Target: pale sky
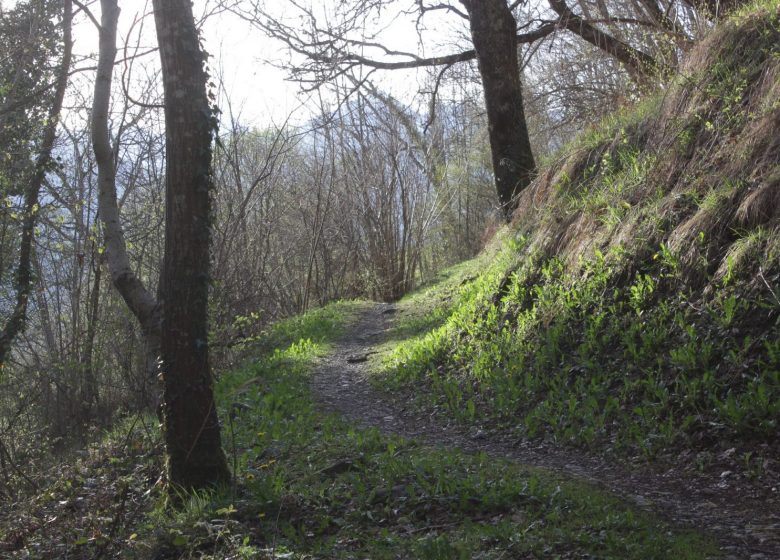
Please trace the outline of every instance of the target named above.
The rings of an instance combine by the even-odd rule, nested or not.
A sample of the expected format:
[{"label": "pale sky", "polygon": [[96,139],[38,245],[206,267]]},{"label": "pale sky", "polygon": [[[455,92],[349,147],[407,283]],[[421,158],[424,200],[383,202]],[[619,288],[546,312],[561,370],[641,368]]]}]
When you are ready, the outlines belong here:
[{"label": "pale sky", "polygon": [[[307,114],[306,107],[312,108],[312,103],[307,103],[307,99],[311,94],[302,94],[299,84],[286,80],[287,72],[264,61],[286,62],[289,58],[286,48],[277,41],[269,38],[246,22],[232,14],[220,14],[205,22],[203,29],[206,46],[215,57],[212,62],[215,66],[221,63],[225,81],[235,107],[242,105],[242,114],[258,124],[269,117],[278,122],[293,111],[300,111],[300,116],[293,121],[300,121]],[[417,52],[418,37],[413,21],[408,18],[398,18],[387,10],[383,20],[375,24],[383,27],[382,40],[389,48]],[[376,73],[373,78],[385,89],[409,102],[423,86],[428,70],[417,70]],[[448,18],[429,16],[426,22],[434,28],[426,31],[429,44],[443,43],[448,33],[454,35],[448,25]],[[280,0],[271,0],[266,3],[270,11],[284,14],[284,10],[273,10],[284,5]],[[206,4],[207,0],[195,0],[196,10]],[[456,48],[444,46],[444,52],[457,52]],[[422,53],[428,56],[441,53],[441,47],[436,52]],[[398,5],[412,4],[412,0]],[[291,21],[296,22],[297,13]]]},{"label": "pale sky", "polygon": [[[205,47],[212,56],[210,63],[213,72],[221,72],[235,113],[240,111],[243,123],[263,127],[273,122],[280,123],[291,113],[297,113],[291,122],[301,122],[306,119],[314,104],[307,102],[307,95],[299,95],[299,84],[285,80],[286,72],[264,61],[285,61],[289,58],[285,48],[233,14],[223,13],[208,17],[202,28]],[[140,51],[156,46],[153,21],[151,17],[151,0],[118,0],[121,9],[118,43],[118,58],[122,56],[123,41],[129,37],[131,43],[138,41]],[[435,15],[426,17],[428,43],[426,56],[458,51],[457,47],[446,44],[463,24],[456,18]],[[375,76],[380,86],[409,103],[426,79],[426,70],[385,72]],[[391,48],[416,52],[418,39],[413,22],[406,19],[392,23],[376,22],[382,26],[389,26],[382,34],[383,40]],[[75,21],[74,38],[76,55],[97,55],[98,35],[94,25],[81,13]],[[194,0],[196,18],[200,17],[208,7],[216,3],[212,0]],[[85,2],[99,21],[100,6],[97,0]],[[266,4],[271,11],[283,5],[281,0],[268,0]],[[17,0],[0,0],[0,8],[9,9]],[[156,64],[156,51],[141,59]],[[386,10],[384,16],[394,21],[396,14]],[[145,13],[147,17],[133,27],[133,22]],[[413,0],[399,2],[398,6],[413,5]]]}]

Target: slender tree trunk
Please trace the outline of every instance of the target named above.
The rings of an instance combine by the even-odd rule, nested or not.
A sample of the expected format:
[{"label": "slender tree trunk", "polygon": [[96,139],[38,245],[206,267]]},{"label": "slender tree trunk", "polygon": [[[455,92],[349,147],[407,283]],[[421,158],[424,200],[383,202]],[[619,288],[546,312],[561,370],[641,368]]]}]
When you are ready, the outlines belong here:
[{"label": "slender tree trunk", "polygon": [[[146,288],[131,267],[121,222],[117,199],[114,151],[111,145],[108,118],[114,62],[116,55],[116,34],[119,11],[116,0],[101,0],[101,22],[98,66],[94,89],[92,123],[92,143],[98,170],[98,211],[103,227],[103,236],[106,249],[106,260],[113,284],[141,326],[145,347],[147,374],[156,380],[160,351],[161,323],[160,308],[152,293]],[[156,405],[158,396],[155,390],[152,405]]]},{"label": "slender tree trunk", "polygon": [[91,261],[94,272],[93,286],[90,295],[89,311],[86,338],[81,362],[82,374],[81,402],[82,406],[82,420],[89,421],[99,404],[99,396],[97,382],[93,365],[94,343],[96,336],[100,300],[101,274],[102,270],[99,256],[93,245]]},{"label": "slender tree trunk", "polygon": [[33,264],[35,268],[35,273],[37,277],[36,302],[47,351],[50,357],[54,358],[58,352],[58,347],[52,327],[52,320],[48,302],[42,278],[43,274],[41,267],[40,260],[37,255],[33,257]]},{"label": "slender tree trunk", "polygon": [[230,474],[221,444],[220,428],[213,393],[213,381],[209,364],[207,315],[209,282],[209,251],[211,220],[210,191],[212,187],[211,164],[215,118],[209,103],[204,53],[201,49],[190,0],[154,0],[153,5],[161,60],[165,99],[166,145],[166,208],[165,253],[162,281],[162,362],[164,385],[163,407],[168,476],[171,488],[201,488],[229,481]]},{"label": "slender tree trunk", "polygon": [[72,35],[71,31],[72,9],[71,0],[63,0],[63,34],[64,42],[62,58],[58,72],[53,101],[49,111],[41,145],[36,161],[34,173],[24,192],[24,209],[18,265],[15,278],[16,298],[14,309],[0,333],[0,366],[5,364],[14,339],[24,328],[26,313],[33,282],[33,264],[32,260],[35,228],[39,209],[39,200],[40,190],[52,160],[51,155],[56,138],[56,133],[68,79],[72,50]]},{"label": "slender tree trunk", "polygon": [[469,15],[471,33],[483,86],[489,129],[489,136],[496,187],[504,216],[508,219],[515,207],[517,194],[530,184],[536,168],[530,142],[524,109],[518,59],[517,24],[505,0],[461,0]]}]

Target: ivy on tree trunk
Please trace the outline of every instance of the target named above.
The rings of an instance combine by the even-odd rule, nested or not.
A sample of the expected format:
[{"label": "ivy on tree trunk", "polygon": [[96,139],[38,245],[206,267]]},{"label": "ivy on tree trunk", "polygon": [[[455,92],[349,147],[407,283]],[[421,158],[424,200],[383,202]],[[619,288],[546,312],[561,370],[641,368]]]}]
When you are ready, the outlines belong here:
[{"label": "ivy on tree trunk", "polygon": [[208,77],[204,67],[205,53],[201,49],[190,0],[154,0],[153,5],[162,66],[166,132],[166,205],[165,250],[161,289],[162,311],[162,358],[164,431],[168,480],[171,488],[197,489],[229,481],[230,474],[221,444],[219,423],[213,393],[213,381],[209,364],[207,312],[209,281],[210,206],[212,141],[215,128],[215,116],[210,105],[207,90]]},{"label": "ivy on tree trunk", "polygon": [[58,70],[53,98],[44,130],[39,152],[36,158],[33,174],[24,190],[24,205],[18,263],[15,274],[16,301],[12,312],[0,332],[0,369],[6,363],[16,336],[24,330],[27,314],[27,309],[34,279],[33,268],[33,256],[35,241],[35,228],[39,212],[40,190],[53,163],[52,155],[69,75],[72,57],[72,0],[63,0],[63,49],[61,62]]}]

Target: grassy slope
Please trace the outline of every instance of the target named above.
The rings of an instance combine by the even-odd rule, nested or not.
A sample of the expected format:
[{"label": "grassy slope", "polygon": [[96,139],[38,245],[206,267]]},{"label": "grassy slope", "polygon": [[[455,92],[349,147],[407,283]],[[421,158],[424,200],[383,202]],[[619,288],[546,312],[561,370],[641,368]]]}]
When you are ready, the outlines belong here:
[{"label": "grassy slope", "polygon": [[582,556],[605,558],[705,558],[716,549],[698,535],[672,532],[660,522],[595,489],[483,455],[467,455],[456,451],[434,450],[403,439],[384,436],[374,429],[358,429],[338,417],[317,412],[310,398],[307,379],[315,359],[331,345],[362,303],[341,303],[276,325],[260,342],[259,348],[277,348],[263,352],[244,368],[225,374],[218,386],[226,424],[225,444],[236,462],[237,487],[213,496],[193,496],[184,512],[171,513],[159,508],[128,554],[145,555],[150,545],[164,557],[263,558],[272,553],[288,558],[420,558],[431,559],[476,558]]},{"label": "grassy slope", "polygon": [[[460,280],[452,280],[402,301],[408,318],[399,328],[397,338],[407,339],[385,356],[381,381],[428,394],[427,400],[468,421],[478,420],[514,429],[528,437],[543,437],[632,457],[665,459],[703,467],[724,450],[746,475],[758,478],[778,466],[776,435],[780,422],[780,158],[780,7],[776,0],[750,7],[723,25],[693,53],[683,72],[663,95],[650,98],[576,141],[524,194],[513,227],[496,241],[498,257],[460,266]],[[420,305],[421,298],[440,302],[432,310]]]}]

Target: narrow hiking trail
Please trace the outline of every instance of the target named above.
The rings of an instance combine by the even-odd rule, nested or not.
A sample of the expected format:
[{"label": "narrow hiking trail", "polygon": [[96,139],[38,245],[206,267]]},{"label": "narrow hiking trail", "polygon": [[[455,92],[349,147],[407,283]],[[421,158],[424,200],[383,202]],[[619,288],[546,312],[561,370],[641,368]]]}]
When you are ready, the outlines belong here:
[{"label": "narrow hiking trail", "polygon": [[427,445],[456,449],[469,453],[485,452],[489,455],[549,470],[602,488],[641,508],[662,516],[674,525],[702,530],[718,539],[727,559],[780,560],[780,481],[775,481],[769,492],[744,482],[731,480],[728,476],[683,477],[678,471],[657,472],[650,467],[646,471],[631,470],[580,450],[560,447],[546,442],[521,440],[515,435],[490,432],[476,426],[467,426],[419,411],[411,401],[402,402],[384,395],[369,383],[369,358],[386,338],[399,309],[392,304],[367,304],[330,353],[321,359],[313,374],[311,384],[315,398],[325,410],[339,413],[363,427],[375,427],[385,433],[415,439]]}]

